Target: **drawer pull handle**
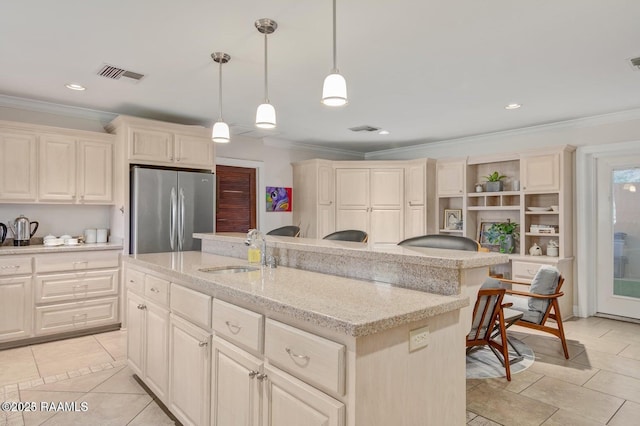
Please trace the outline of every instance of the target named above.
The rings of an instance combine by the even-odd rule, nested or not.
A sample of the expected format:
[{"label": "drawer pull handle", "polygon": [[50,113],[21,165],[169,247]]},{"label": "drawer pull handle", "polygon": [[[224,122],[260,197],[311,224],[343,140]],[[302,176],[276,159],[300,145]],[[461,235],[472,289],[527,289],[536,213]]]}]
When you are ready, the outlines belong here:
[{"label": "drawer pull handle", "polygon": [[201,347],[206,347],[208,344],[208,342],[204,341],[202,341],[198,343],[198,346]]},{"label": "drawer pull handle", "polygon": [[241,331],[242,327],[236,324],[234,324],[229,321],[225,321],[225,323],[232,333],[235,334],[239,333]]},{"label": "drawer pull handle", "polygon": [[527,273],[531,275],[535,275],[537,272],[537,270],[535,270],[527,269]]},{"label": "drawer pull handle", "polygon": [[301,360],[305,362],[305,364],[309,362],[310,358],[310,357],[306,355],[302,355],[296,354],[293,350],[288,347],[285,348],[285,349],[288,354],[293,358]]},{"label": "drawer pull handle", "polygon": [[6,266],[2,266],[1,269],[18,269],[21,267],[18,265],[4,265]]},{"label": "drawer pull handle", "polygon": [[138,309],[142,310],[146,309],[146,306],[143,304],[138,304],[137,307]]},{"label": "drawer pull handle", "polygon": [[160,291],[154,287],[152,287],[151,286],[150,291],[155,293],[159,293]]},{"label": "drawer pull handle", "polygon": [[251,370],[248,374],[250,378],[253,378],[259,374],[259,372]]},{"label": "drawer pull handle", "polygon": [[86,326],[87,322],[88,316],[87,312],[82,314],[78,314],[72,315],[72,324],[75,328],[76,324],[76,319],[80,317],[84,317],[84,323]]},{"label": "drawer pull handle", "polygon": [[267,375],[262,373],[258,373],[256,376],[257,379],[261,381],[267,378]]}]

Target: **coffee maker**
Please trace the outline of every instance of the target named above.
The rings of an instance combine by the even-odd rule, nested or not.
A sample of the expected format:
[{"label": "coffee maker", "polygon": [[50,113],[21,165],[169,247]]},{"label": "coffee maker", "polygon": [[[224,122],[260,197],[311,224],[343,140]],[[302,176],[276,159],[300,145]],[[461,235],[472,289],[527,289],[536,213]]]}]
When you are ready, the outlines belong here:
[{"label": "coffee maker", "polygon": [[13,225],[10,221],[8,224],[10,228],[14,235],[13,246],[26,246],[30,244],[30,240],[37,230],[39,225],[37,221],[30,222],[24,215],[20,215],[19,217],[14,220]]}]

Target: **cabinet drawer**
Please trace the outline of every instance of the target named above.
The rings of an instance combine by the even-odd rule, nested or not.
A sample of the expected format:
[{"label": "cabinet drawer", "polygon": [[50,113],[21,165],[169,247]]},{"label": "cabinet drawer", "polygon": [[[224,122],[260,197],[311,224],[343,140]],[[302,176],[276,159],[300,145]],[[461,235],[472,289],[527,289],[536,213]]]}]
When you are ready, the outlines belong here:
[{"label": "cabinet drawer", "polygon": [[218,334],[237,344],[243,345],[257,352],[262,352],[263,324],[263,315],[251,311],[214,298],[212,305],[212,329]]},{"label": "cabinet drawer", "polygon": [[128,289],[130,289],[137,293],[141,295],[144,293],[144,278],[145,274],[138,270],[127,267],[125,273],[125,283]]},{"label": "cabinet drawer", "polygon": [[39,273],[46,272],[73,271],[89,269],[108,268],[117,268],[119,265],[119,251],[105,251],[103,252],[86,252],[49,254],[36,257],[36,271]]},{"label": "cabinet drawer", "polygon": [[520,281],[530,281],[535,275],[538,271],[542,265],[540,264],[525,262],[520,262],[514,261],[512,264],[512,270],[513,280]]},{"label": "cabinet drawer", "polygon": [[267,318],[265,325],[265,355],[270,361],[300,378],[306,380],[332,392],[342,395],[344,394],[345,375],[345,346],[315,335]]},{"label": "cabinet drawer", "polygon": [[167,307],[169,300],[169,290],[170,282],[147,274],[144,278],[144,293],[147,298],[151,300],[161,304]]},{"label": "cabinet drawer", "polygon": [[32,274],[32,266],[31,257],[17,257],[9,256],[7,257],[0,257],[0,276],[18,275],[25,274]]},{"label": "cabinet drawer", "polygon": [[66,303],[39,307],[36,307],[35,314],[35,335],[42,335],[76,330],[105,325],[114,324],[118,322],[117,296],[98,300],[79,302]]},{"label": "cabinet drawer", "polygon": [[170,287],[171,296],[170,299],[170,307],[172,312],[177,313],[181,316],[201,326],[208,328],[211,326],[211,301],[212,297],[176,284],[172,283]]},{"label": "cabinet drawer", "polygon": [[118,269],[110,269],[112,270],[86,271],[73,273],[53,274],[38,275],[35,280],[36,284],[35,293],[35,303],[44,303],[68,300],[77,300],[95,297],[104,296],[116,295],[118,291]]}]

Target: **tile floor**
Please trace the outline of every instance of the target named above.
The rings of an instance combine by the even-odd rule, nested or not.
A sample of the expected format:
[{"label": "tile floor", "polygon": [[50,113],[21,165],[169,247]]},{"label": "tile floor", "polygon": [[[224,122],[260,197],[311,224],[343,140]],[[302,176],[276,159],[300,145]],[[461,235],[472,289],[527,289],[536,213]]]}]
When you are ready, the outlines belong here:
[{"label": "tile floor", "polygon": [[[513,326],[510,330],[533,349],[537,358],[530,368],[513,376],[511,382],[501,379],[467,380],[467,420],[469,425],[578,425],[582,426],[599,425],[622,426],[638,424],[637,420],[640,416],[640,325],[594,317],[565,321],[571,359],[565,361],[559,342],[553,336]],[[30,401],[52,403],[77,401],[77,410],[83,409],[79,402],[87,402],[87,412],[59,412],[38,410],[32,413],[14,413],[0,412],[0,425],[170,425],[174,424],[157,404],[132,377],[125,361],[126,334],[122,330],[20,348],[0,351],[0,401]]]}]

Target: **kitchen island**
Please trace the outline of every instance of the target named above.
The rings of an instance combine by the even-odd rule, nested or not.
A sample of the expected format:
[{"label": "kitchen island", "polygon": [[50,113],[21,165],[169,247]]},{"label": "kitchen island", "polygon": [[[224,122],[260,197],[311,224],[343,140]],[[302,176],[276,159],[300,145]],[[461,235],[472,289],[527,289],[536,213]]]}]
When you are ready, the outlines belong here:
[{"label": "kitchen island", "polygon": [[[211,273],[200,270],[230,266],[251,266],[238,254],[236,258],[228,248],[225,256],[202,252],[144,254],[124,258],[125,278],[128,289],[129,343],[128,364],[181,422],[197,424],[242,424],[245,419],[261,419],[264,425],[310,424],[347,425],[419,425],[434,424],[463,425],[465,421],[465,372],[464,337],[468,331],[466,310],[470,302],[466,294],[434,294],[375,280],[358,279],[283,266],[275,268],[261,267],[240,273]],[[405,261],[460,268],[488,270],[487,266],[504,259],[504,255],[461,255],[453,250],[418,254],[389,253],[385,256],[405,256]],[[380,254],[358,255],[372,260]]]}]

